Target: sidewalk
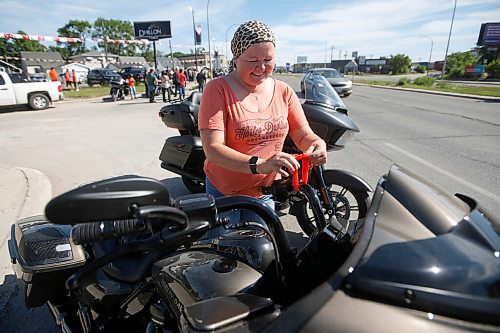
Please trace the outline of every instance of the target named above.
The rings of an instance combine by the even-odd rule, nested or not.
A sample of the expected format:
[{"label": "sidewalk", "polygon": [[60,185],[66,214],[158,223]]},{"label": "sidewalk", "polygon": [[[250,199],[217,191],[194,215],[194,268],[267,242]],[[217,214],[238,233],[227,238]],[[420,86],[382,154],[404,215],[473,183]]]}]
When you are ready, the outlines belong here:
[{"label": "sidewalk", "polygon": [[[15,167],[17,168],[9,168],[0,166],[0,270],[0,285],[5,283],[5,276],[14,274],[11,267],[10,258],[8,250],[8,240],[10,237],[10,231],[11,225],[19,219],[30,216],[43,214],[45,205],[52,198],[52,187],[48,178],[41,172],[35,169]],[[5,301],[4,298],[10,296],[6,293],[2,292],[0,295],[0,311]]]}]

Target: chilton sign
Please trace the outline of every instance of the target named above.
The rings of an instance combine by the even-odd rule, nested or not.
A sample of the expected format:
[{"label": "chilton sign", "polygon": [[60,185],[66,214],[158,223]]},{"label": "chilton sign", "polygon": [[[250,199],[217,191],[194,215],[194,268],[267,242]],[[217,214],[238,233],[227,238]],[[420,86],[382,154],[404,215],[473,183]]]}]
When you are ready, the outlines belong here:
[{"label": "chilton sign", "polygon": [[134,22],[135,37],[142,39],[155,40],[172,37],[170,25],[170,21],[152,21],[148,22]]}]

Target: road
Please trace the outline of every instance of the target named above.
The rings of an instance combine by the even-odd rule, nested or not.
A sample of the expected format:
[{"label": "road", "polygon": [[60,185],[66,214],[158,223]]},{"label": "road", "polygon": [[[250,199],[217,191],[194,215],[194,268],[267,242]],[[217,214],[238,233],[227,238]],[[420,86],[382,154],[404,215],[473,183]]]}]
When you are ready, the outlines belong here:
[{"label": "road", "polygon": [[[361,130],[342,152],[329,153],[329,166],[349,170],[361,176],[374,186],[381,175],[387,172],[394,163],[422,176],[449,193],[462,193],[475,198],[494,215],[500,214],[500,128],[499,100],[473,99],[370,87],[355,85],[351,96],[343,99],[351,116]],[[291,77],[284,78],[295,90],[299,89],[300,79]]]},{"label": "road", "polygon": [[[496,102],[389,90],[355,85],[352,95],[344,100],[352,117],[361,130],[343,151],[330,153],[328,166],[349,170],[365,179],[374,187],[381,176],[395,163],[421,175],[447,192],[460,192],[476,198],[494,215],[500,215],[500,150],[498,146],[500,131],[500,114]],[[21,111],[0,113],[0,170],[10,170],[21,167],[36,170],[45,175],[50,183],[50,194],[54,196],[88,182],[119,175],[136,174],[160,179],[168,185],[173,196],[188,194],[179,177],[160,168],[158,157],[165,138],[177,133],[164,126],[157,115],[161,103],[151,104],[142,99],[114,103],[98,100],[57,104],[53,108],[41,112]],[[5,241],[8,236],[5,232],[1,239],[4,275],[0,285],[0,332],[20,331],[24,332],[55,331],[45,308],[25,310],[13,274],[9,271]],[[10,206],[2,210],[1,230],[5,231],[18,216],[6,214]],[[302,236],[294,227],[293,220],[284,215],[283,220],[291,236]],[[299,79],[288,76],[283,78],[299,91]],[[17,189],[15,184],[0,190],[14,193]]]}]

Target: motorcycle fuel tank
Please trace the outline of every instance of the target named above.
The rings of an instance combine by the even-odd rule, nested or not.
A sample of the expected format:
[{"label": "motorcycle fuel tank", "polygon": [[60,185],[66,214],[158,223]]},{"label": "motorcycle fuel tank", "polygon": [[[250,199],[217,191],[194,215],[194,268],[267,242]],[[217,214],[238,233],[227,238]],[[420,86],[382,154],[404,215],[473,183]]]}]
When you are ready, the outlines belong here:
[{"label": "motorcycle fuel tank", "polygon": [[231,256],[227,256],[207,251],[188,251],[164,258],[153,265],[152,274],[155,284],[161,296],[167,305],[177,318],[181,318],[184,307],[205,300],[220,296],[228,296],[241,292],[256,282],[262,276],[257,270]]}]

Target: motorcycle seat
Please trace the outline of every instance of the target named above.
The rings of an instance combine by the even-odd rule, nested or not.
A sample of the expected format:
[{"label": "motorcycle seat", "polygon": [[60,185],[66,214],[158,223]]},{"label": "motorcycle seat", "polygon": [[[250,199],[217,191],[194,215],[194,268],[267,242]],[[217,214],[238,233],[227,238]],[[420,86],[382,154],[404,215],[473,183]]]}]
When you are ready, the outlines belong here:
[{"label": "motorcycle seat", "polygon": [[[133,284],[138,283],[147,277],[153,263],[159,259],[162,253],[157,251],[154,251],[150,253],[129,254],[122,258],[114,260],[110,263],[102,267],[102,271],[107,275],[112,278],[119,281]],[[94,254],[98,257],[111,252],[118,247],[115,240],[109,240],[94,244]]]},{"label": "motorcycle seat", "polygon": [[198,92],[194,91],[196,92],[192,92],[190,96],[185,100],[181,103],[188,105],[190,110],[194,117],[195,124],[197,124],[198,120],[199,106],[201,102],[202,92]]},{"label": "motorcycle seat", "polygon": [[190,93],[192,94],[185,100],[195,105],[200,105],[202,96],[202,94],[203,93],[194,91],[194,92]]}]

